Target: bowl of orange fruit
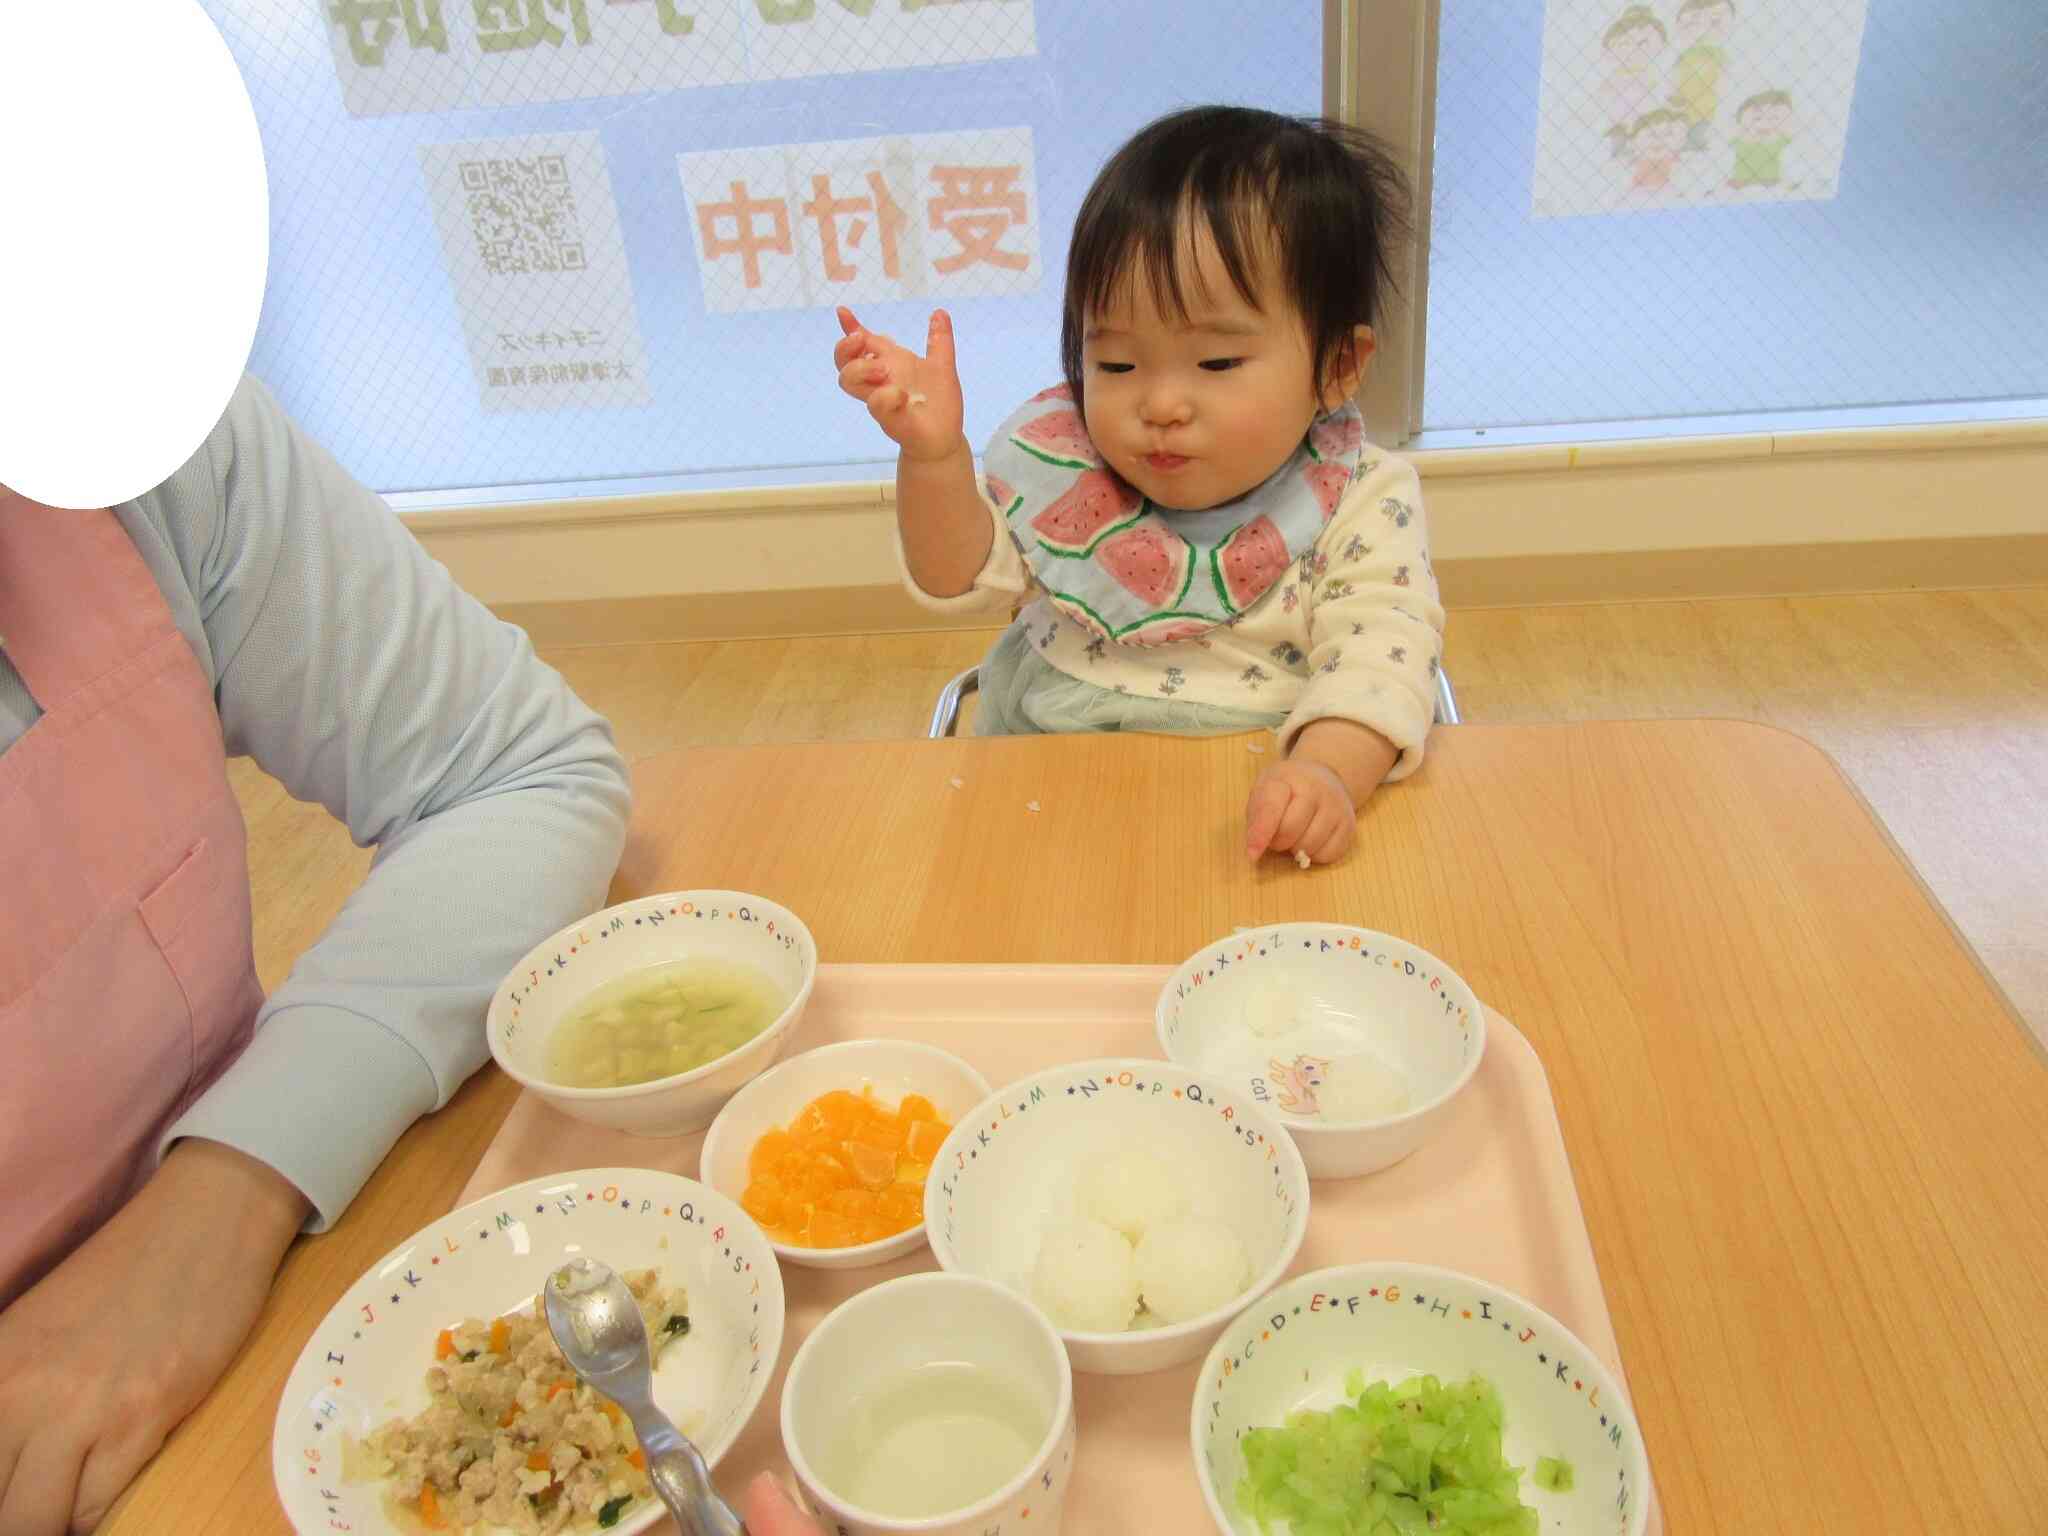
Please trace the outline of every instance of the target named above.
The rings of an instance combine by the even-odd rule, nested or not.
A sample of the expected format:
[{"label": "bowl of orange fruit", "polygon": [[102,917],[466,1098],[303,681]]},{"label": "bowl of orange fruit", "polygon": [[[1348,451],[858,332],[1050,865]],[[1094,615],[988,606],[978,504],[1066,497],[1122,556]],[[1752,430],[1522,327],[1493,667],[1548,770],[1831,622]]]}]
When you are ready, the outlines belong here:
[{"label": "bowl of orange fruit", "polygon": [[990,1095],[990,1085],[973,1067],[942,1049],[914,1042],[881,1039],[839,1042],[796,1054],[750,1082],[730,1099],[712,1123],[701,1150],[701,1181],[740,1204],[764,1231],[780,1260],[818,1268],[849,1268],[887,1262],[911,1253],[924,1242],[924,1190],[934,1157],[958,1118]]}]

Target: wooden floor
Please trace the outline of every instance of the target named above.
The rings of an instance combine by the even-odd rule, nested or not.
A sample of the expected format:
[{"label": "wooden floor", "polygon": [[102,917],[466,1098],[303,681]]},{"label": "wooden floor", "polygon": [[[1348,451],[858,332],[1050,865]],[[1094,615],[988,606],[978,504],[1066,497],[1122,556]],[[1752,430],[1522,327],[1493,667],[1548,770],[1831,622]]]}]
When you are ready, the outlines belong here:
[{"label": "wooden floor", "polygon": [[[1451,618],[1446,662],[1467,720],[1513,722],[1660,717],[1722,717],[1764,721],[1822,745],[1853,781],[2033,1029],[2048,1043],[2048,589],[1462,611]],[[684,745],[921,736],[944,680],[981,657],[988,634],[918,634],[835,639],[593,647],[548,653],[580,693],[611,720],[630,759]],[[368,860],[320,810],[294,804],[249,764],[235,764],[235,782],[249,817],[259,970],[274,986],[304,941],[332,914]]]}]

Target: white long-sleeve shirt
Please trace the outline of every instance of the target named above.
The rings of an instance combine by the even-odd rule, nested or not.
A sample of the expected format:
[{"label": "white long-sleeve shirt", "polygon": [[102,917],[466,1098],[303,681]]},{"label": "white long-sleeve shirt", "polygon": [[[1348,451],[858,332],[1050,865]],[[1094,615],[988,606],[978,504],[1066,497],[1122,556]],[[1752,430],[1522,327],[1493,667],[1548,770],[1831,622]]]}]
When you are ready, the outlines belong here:
[{"label": "white long-sleeve shirt", "polygon": [[[1389,779],[1404,777],[1418,767],[1433,714],[1444,619],[1429,555],[1419,476],[1405,459],[1370,448],[1315,546],[1236,622],[1189,641],[1142,648],[1103,639],[1057,611],[1041,591],[1017,616],[1044,660],[1065,674],[1112,691],[1284,714],[1279,734],[1285,749],[1304,726],[1319,718],[1342,718],[1370,727],[1400,750]],[[919,589],[897,547],[904,584],[921,605],[942,613],[1010,610],[1035,590],[1031,571],[1000,511],[989,503],[994,534],[989,555],[968,593],[942,598]]]},{"label": "white long-sleeve shirt", "polygon": [[[321,803],[377,854],[366,881],[260,1010],[252,1044],[165,1136],[220,1140],[279,1170],[314,1204],[313,1231],[332,1223],[412,1120],[442,1105],[487,1056],[482,1019],[491,993],[519,956],[550,932],[601,906],[622,846],[630,792],[610,731],[534,653],[524,633],[496,619],[429,558],[386,505],[295,427],[260,383],[245,379],[206,444],[160,488],[115,509],[213,686],[227,754],[250,756],[298,798]],[[0,754],[41,715],[18,674],[0,654]]]}]

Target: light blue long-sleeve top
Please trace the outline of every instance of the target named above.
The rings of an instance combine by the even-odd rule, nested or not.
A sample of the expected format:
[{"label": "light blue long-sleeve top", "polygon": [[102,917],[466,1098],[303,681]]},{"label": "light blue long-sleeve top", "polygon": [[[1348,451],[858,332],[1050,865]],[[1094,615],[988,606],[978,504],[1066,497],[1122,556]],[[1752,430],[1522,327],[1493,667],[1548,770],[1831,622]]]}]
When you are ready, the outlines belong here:
[{"label": "light blue long-sleeve top", "polygon": [[[163,1138],[202,1137],[232,1145],[280,1171],[311,1200],[313,1231],[333,1223],[404,1129],[442,1105],[486,1057],[483,1016],[492,991],[518,958],[552,931],[601,906],[622,848],[630,791],[610,730],[535,653],[523,632],[494,618],[426,554],[389,509],[295,427],[261,383],[245,378],[205,445],[160,488],[115,508],[213,686],[228,755],[249,755],[298,798],[321,803],[376,855],[366,881],[261,1009],[252,1045]],[[0,654],[0,753],[12,745],[41,713],[12,666]]]}]

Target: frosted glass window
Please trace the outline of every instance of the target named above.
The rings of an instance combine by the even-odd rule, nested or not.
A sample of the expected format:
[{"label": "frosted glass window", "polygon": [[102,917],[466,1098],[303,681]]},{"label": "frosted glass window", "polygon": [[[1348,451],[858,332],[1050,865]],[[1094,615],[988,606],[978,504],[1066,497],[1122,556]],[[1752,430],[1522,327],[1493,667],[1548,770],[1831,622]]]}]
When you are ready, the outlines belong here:
[{"label": "frosted glass window", "polygon": [[1059,301],[1068,230],[1084,189],[1107,152],[1150,118],[1191,101],[1231,100],[1302,113],[1321,107],[1321,0],[1261,0],[1255,24],[1232,0],[1124,0],[1095,6],[1036,0],[204,0],[245,73],[263,132],[273,193],[273,267],[252,366],[357,476],[384,492],[481,490],[490,496],[816,479],[855,466],[879,476],[888,444],[832,381],[833,304],[851,299],[871,327],[918,338],[934,304],[953,310],[975,438],[1056,374]]},{"label": "frosted glass window", "polygon": [[1459,0],[1442,5],[1423,419],[1427,431],[2048,397],[2048,9],[2034,0]]}]

